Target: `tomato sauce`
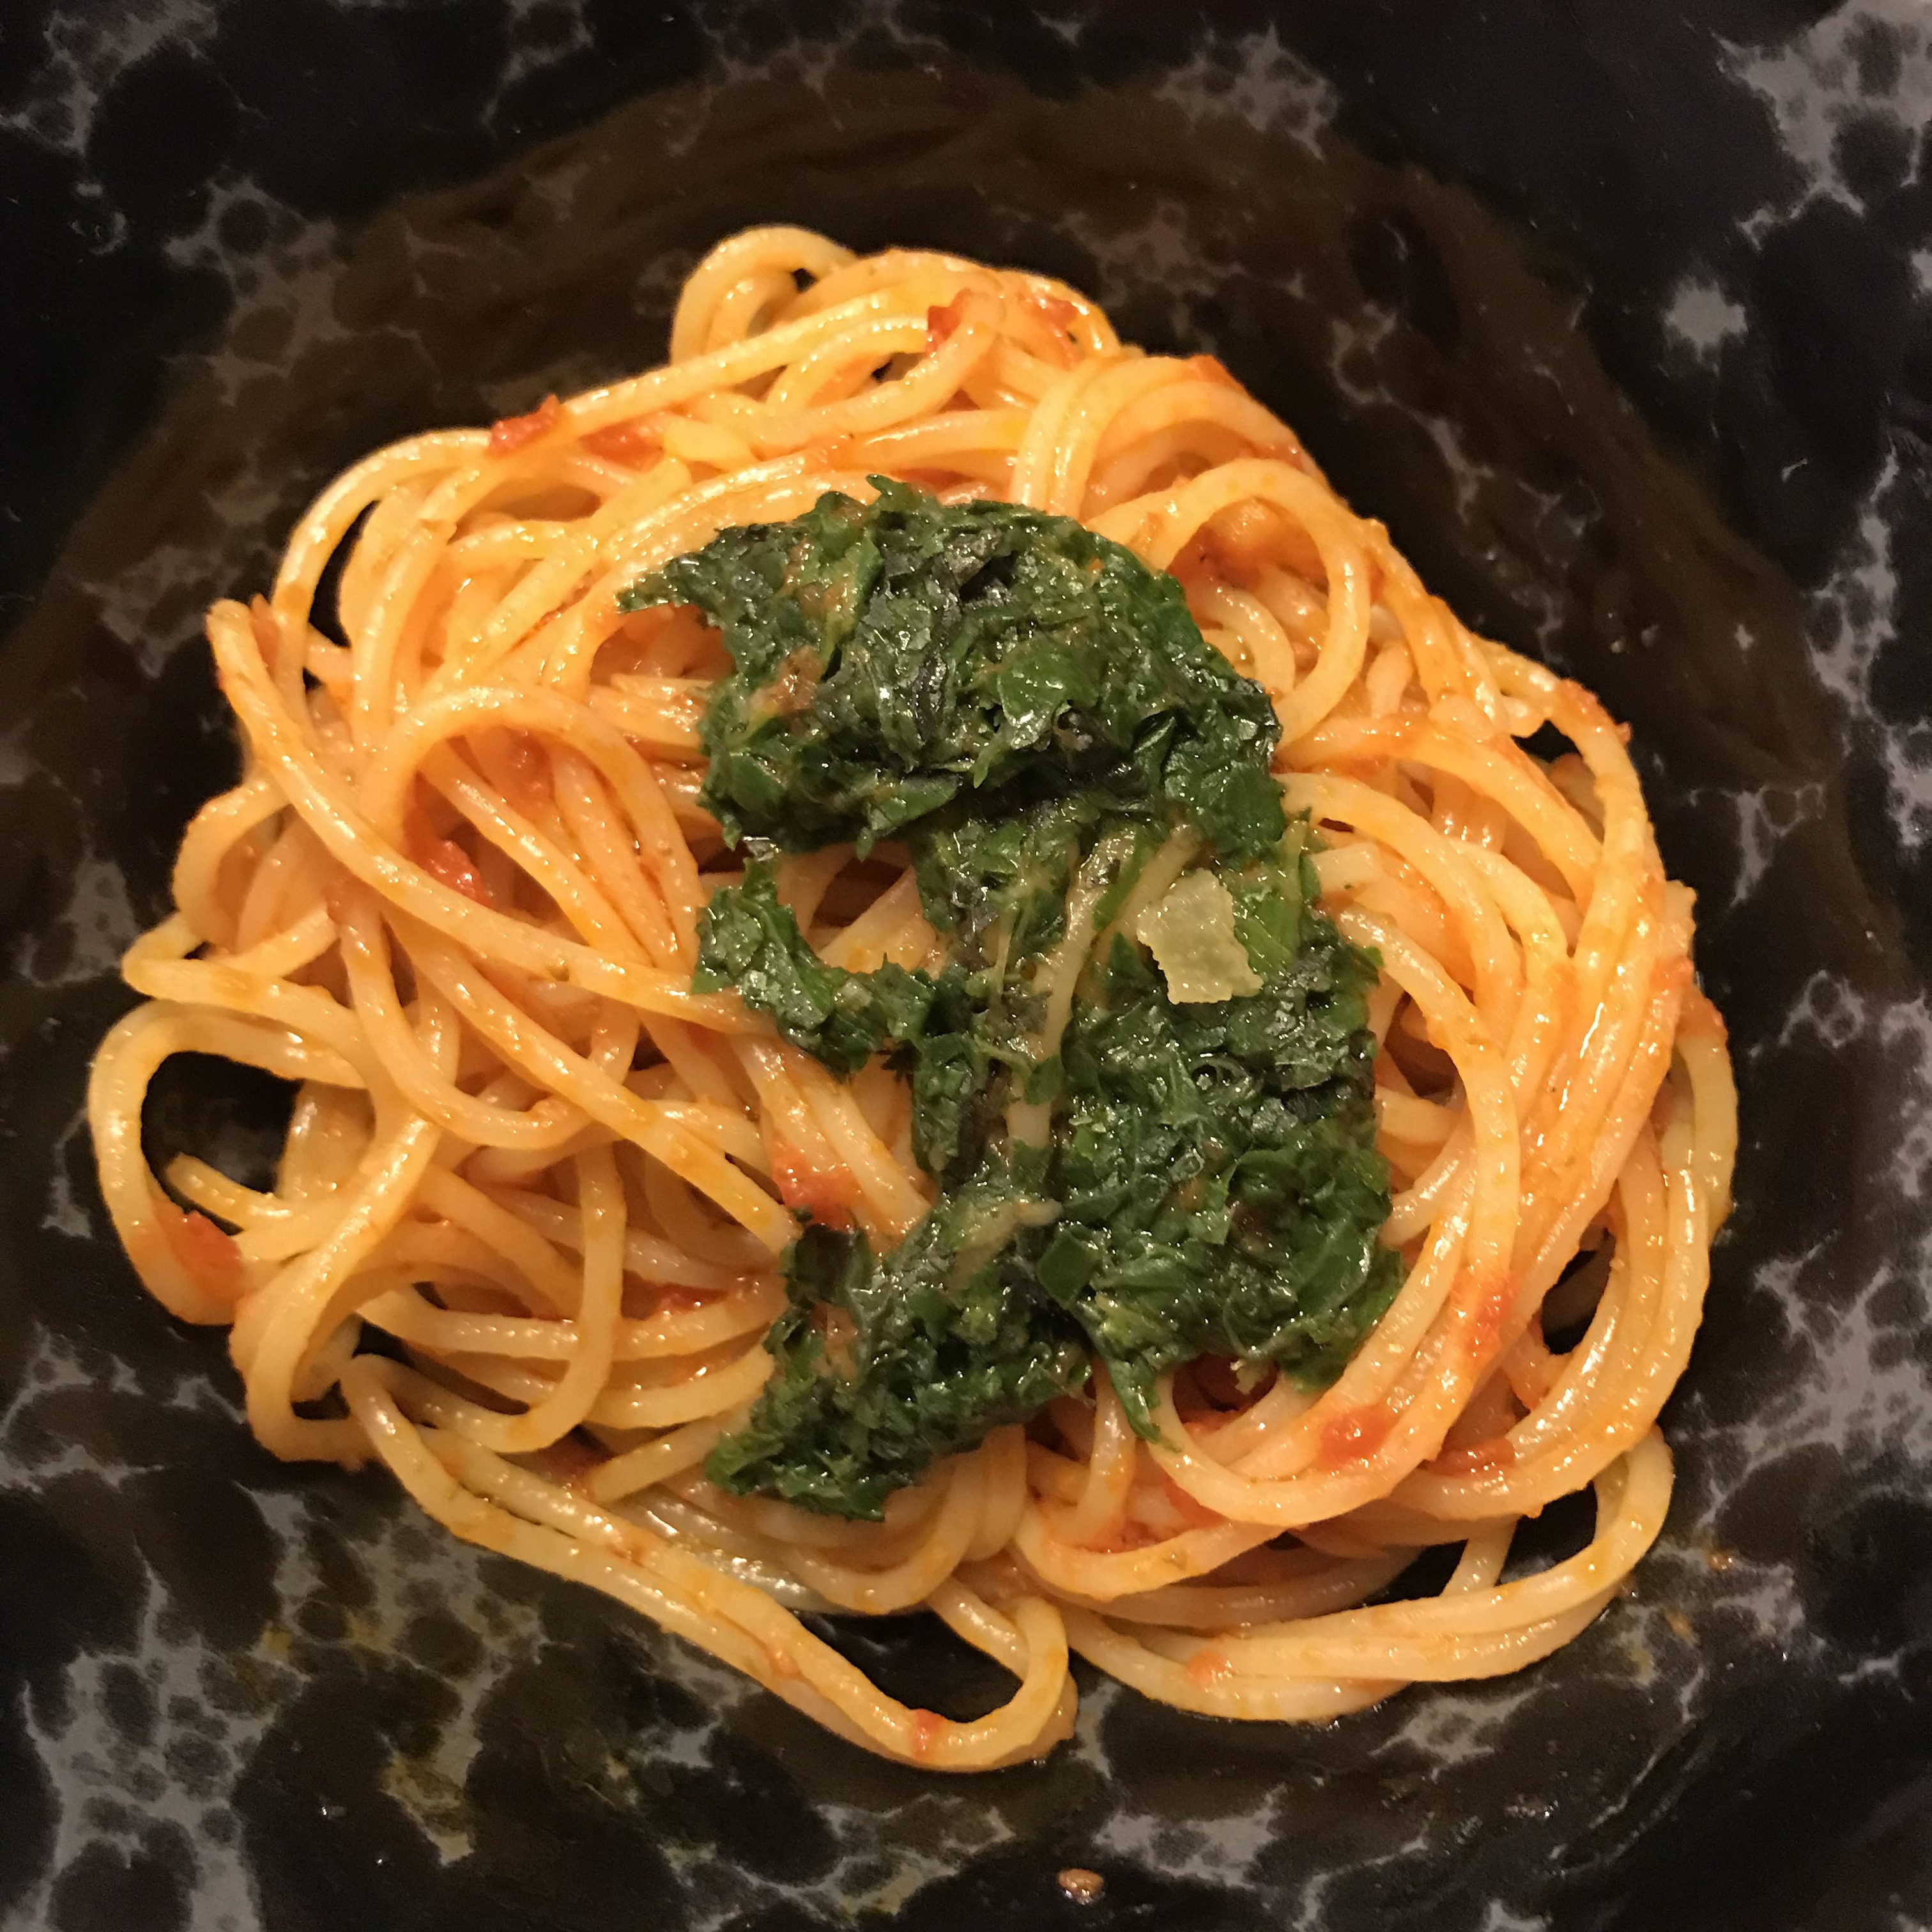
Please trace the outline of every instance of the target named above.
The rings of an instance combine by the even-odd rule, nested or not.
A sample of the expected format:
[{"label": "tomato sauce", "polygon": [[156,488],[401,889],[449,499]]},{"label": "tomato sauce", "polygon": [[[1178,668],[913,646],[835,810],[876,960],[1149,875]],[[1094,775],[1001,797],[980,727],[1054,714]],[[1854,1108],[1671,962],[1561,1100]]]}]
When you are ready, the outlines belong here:
[{"label": "tomato sauce", "polygon": [[627,466],[641,466],[659,455],[662,446],[660,435],[646,424],[646,418],[638,418],[611,424],[587,433],[580,439],[582,448],[597,458]]},{"label": "tomato sauce", "polygon": [[964,319],[966,298],[964,290],[946,304],[929,306],[927,317],[927,353],[932,353],[942,346],[957,330]]},{"label": "tomato sauce", "polygon": [[212,1298],[231,1303],[238,1301],[247,1292],[247,1276],[242,1256],[232,1238],[200,1210],[185,1210],[165,1198],[160,1202],[160,1218],[171,1250],[196,1286]]},{"label": "tomato sauce", "polygon": [[1474,1304],[1468,1344],[1472,1360],[1484,1360],[1494,1355],[1500,1347],[1514,1310],[1516,1288],[1512,1278],[1505,1274],[1485,1292]]},{"label": "tomato sauce", "polygon": [[1384,1405],[1373,1404],[1341,1412],[1327,1422],[1320,1433],[1318,1455],[1321,1467],[1333,1470],[1372,1456],[1385,1441],[1394,1426],[1394,1418]]},{"label": "tomato sauce", "polygon": [[494,909],[495,902],[470,855],[453,841],[430,835],[418,840],[419,861],[425,871],[442,884],[478,904]]},{"label": "tomato sauce", "polygon": [[1516,1458],[1514,1444],[1506,1437],[1496,1437],[1460,1448],[1443,1450],[1427,1466],[1432,1472],[1446,1475],[1486,1475],[1513,1466]]},{"label": "tomato sauce", "polygon": [[856,1182],[848,1171],[823,1169],[810,1164],[795,1144],[780,1139],[772,1148],[772,1176],[782,1202],[796,1211],[809,1213],[815,1220],[836,1228],[851,1226],[851,1210],[858,1193]]},{"label": "tomato sauce", "polygon": [[491,455],[502,456],[515,453],[548,436],[560,419],[562,412],[559,398],[550,394],[535,410],[519,416],[500,419],[490,427],[488,447]]}]

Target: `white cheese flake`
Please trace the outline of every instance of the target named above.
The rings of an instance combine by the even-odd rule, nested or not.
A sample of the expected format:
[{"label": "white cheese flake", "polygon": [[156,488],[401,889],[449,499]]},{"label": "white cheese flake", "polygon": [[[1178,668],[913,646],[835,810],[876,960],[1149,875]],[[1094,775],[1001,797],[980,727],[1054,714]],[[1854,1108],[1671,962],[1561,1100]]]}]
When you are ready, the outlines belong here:
[{"label": "white cheese flake", "polygon": [[1225,885],[1210,872],[1193,872],[1138,916],[1134,934],[1151,952],[1166,981],[1169,998],[1178,1004],[1214,1002],[1259,992],[1262,985],[1235,932],[1234,900]]}]

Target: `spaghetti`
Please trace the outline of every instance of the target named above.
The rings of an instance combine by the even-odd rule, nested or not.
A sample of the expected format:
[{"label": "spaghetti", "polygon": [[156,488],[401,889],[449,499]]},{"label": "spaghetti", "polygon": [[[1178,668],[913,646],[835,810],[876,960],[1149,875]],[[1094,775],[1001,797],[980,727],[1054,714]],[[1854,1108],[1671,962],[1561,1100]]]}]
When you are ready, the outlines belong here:
[{"label": "spaghetti", "polygon": [[[142,1282],[178,1318],[226,1325],[254,1433],[281,1457],[386,1464],[421,1508],[461,1538],[606,1591],[857,1744],[931,1769],[977,1770],[1038,1756],[1073,1724],[1071,1652],[1158,1700],[1229,1718],[1325,1720],[1414,1682],[1501,1675],[1548,1654],[1603,1610],[1660,1531],[1672,1479],[1656,1417],[1686,1363],[1728,1194],[1736,1119],[1723,1024],[1692,976],[1690,894],[1665,875],[1622,732],[1586,691],[1465,630],[1370,523],[1336,499],[1292,434],[1210,359],[1153,357],[1122,345],[1094,304],[1051,279],[910,250],[860,258],[814,234],[774,227],[722,243],[685,285],[664,367],[494,425],[417,436],[370,456],[326,490],[290,538],[272,597],[214,605],[207,632],[248,754],[244,776],[192,821],[175,870],[176,913],[126,956],[137,1006],[99,1049],[88,1106],[104,1198]],[[730,992],[692,989],[706,900],[742,868],[700,797],[706,694],[730,660],[689,606],[620,607],[628,588],[731,526],[799,517],[829,490],[868,502],[883,475],[952,504],[999,500],[1074,519],[1179,579],[1202,634],[1274,701],[1284,804],[1316,828],[1322,907],[1350,942],[1375,950],[1373,1112],[1394,1197],[1380,1241],[1401,1263],[1394,1298],[1325,1390],[1204,1360],[1160,1376],[1143,1436],[1102,1373],[893,1492],[875,1522],[727,1492],[704,1472],[774,1373],[764,1337],[788,1304],[778,1264],[807,1213],[836,1212],[890,1244],[926,1214],[934,1184],[910,1153],[904,1082],[879,1058],[842,1081]],[[162,1063],[182,1052],[223,1055],[295,1084],[275,1185],[259,1192],[184,1154],[156,1178],[141,1149],[143,1097]],[[944,964],[947,949],[895,850],[834,845],[780,862],[780,890],[820,958],[852,971]],[[1009,1701],[970,1722],[896,1702],[800,1619],[813,1610],[886,1614],[922,1607],[1012,1674]],[[1595,1527],[1584,1548],[1538,1571],[1505,1574],[1517,1522],[1589,1486]],[[1420,1550],[1460,1548],[1438,1594],[1389,1594]],[[332,614],[316,600],[340,553]]]}]

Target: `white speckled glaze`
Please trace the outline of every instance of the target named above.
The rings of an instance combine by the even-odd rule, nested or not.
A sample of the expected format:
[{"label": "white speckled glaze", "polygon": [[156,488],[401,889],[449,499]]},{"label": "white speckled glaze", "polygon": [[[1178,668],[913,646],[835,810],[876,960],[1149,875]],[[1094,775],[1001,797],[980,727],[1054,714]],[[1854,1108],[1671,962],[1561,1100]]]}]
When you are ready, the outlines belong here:
[{"label": "white speckled glaze", "polygon": [[[0,1012],[0,1927],[284,1932],[327,1926],[779,1932],[867,1923],[1556,1932],[1906,1932],[1932,1923],[1932,1368],[1925,1335],[1932,1256],[1932,15],[1916,0],[1859,0],[1809,20],[1772,4],[1552,11],[1525,0],[1429,22],[1394,8],[1223,8],[1206,28],[1162,5],[637,8],[609,0],[73,0],[20,8],[0,80],[0,247],[26,272],[0,458],[0,879],[9,970]],[[1034,262],[1084,283],[1150,344],[1211,349],[1295,423],[1334,476],[1472,620],[1587,680],[1633,724],[1668,860],[1700,892],[1700,964],[1734,1033],[1746,1111],[1736,1216],[1718,1250],[1707,1330],[1667,1419],[1681,1479],[1666,1535],[1629,1598],[1548,1664],[1492,1684],[1418,1690],[1322,1732],[1216,1726],[1092,1688],[1074,1741],[1051,1762],[961,1786],[867,1760],[610,1604],[441,1540],[374,1478],[274,1466],[248,1443],[219,1348],[148,1305],[112,1247],[89,1171],[78,1104],[90,1046],[122,1005],[114,958],[160,904],[180,826],[233,760],[195,628],[208,598],[258,585],[306,494],[364,447],[431,422],[476,421],[657,357],[679,277],[718,233],[772,218]],[[272,1102],[183,1077],[164,1084],[152,1130],[242,1163],[260,1157]],[[956,1664],[931,1634],[898,1623],[844,1639],[890,1678],[926,1685]],[[1053,1882],[1070,1863],[1104,1873],[1103,1903],[1076,1908]],[[1558,1510],[1527,1540],[1533,1562],[1574,1530]]]}]

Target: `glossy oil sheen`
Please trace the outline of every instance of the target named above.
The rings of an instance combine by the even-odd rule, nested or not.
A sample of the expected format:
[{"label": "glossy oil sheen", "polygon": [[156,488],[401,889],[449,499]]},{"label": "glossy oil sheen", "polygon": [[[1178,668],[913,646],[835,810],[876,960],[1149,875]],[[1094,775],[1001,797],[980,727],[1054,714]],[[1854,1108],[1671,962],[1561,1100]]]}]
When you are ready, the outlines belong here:
[{"label": "glossy oil sheen", "polygon": [[[1932,19],[1916,2],[1442,8],[1221,6],[1210,27],[1156,0],[1065,8],[547,4],[22,4],[0,28],[0,256],[8,272],[0,438],[0,1925],[68,1932],[375,1928],[787,1932],[883,1922],[926,1928],[1858,1932],[1932,1921],[1932,1390],[1925,1324],[1932,1230]],[[285,526],[334,469],[383,440],[440,422],[477,422],[659,358],[678,279],[719,235],[774,219],[806,221],[860,248],[922,242],[1053,270],[1093,290],[1150,347],[1211,351],[1274,406],[1467,620],[1586,681],[1628,722],[1670,866],[1700,894],[1700,967],[1732,1030],[1745,1112],[1737,1198],[1691,1370],[1665,1418],[1680,1472],[1670,1525],[1628,1597],[1547,1664],[1486,1685],[1414,1689],[1325,1730],[1232,1726],[1160,1711],[1088,1676],[1078,1738],[1043,1765],[950,1783],[873,1761],[598,1598],[460,1547],[416,1519],[382,1478],[275,1465],[246,1438],[218,1336],[182,1330],[142,1296],[106,1232],[77,1111],[92,1045],[125,1004],[113,957],[166,904],[167,866],[187,816],[236,766],[196,623],[212,596],[262,586]],[[273,1148],[276,1094],[184,1062],[156,1093],[150,1140],[259,1166]],[[998,1675],[914,1622],[838,1634],[896,1693],[960,1713],[1000,1694]],[[1532,1560],[1582,1533],[1561,1508],[1524,1537]],[[1072,1904],[1054,1880],[1069,1865],[1104,1876],[1099,1904]]]}]

